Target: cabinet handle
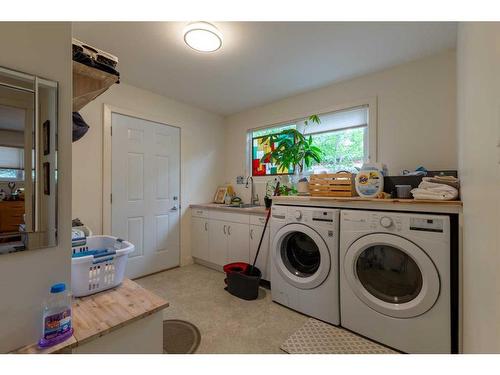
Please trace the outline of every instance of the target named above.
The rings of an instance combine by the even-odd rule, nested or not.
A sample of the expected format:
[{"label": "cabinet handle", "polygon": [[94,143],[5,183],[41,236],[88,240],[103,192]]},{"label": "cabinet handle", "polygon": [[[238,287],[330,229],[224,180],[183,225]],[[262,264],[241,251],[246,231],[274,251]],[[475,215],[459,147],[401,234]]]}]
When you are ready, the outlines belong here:
[{"label": "cabinet handle", "polygon": [[230,230],[230,228],[232,227],[228,226],[228,234],[231,235]]},{"label": "cabinet handle", "polygon": [[253,239],[253,229],[250,229],[250,238]]},{"label": "cabinet handle", "polygon": [[226,236],[226,225],[223,226],[223,231]]},{"label": "cabinet handle", "polygon": [[208,222],[205,222],[205,231],[208,231]]}]

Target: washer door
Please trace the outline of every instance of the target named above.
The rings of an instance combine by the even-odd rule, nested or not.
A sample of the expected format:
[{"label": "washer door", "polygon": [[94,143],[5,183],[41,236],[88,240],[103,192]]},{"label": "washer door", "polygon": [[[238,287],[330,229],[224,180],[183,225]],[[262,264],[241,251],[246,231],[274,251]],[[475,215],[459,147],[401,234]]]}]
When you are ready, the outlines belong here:
[{"label": "washer door", "polygon": [[305,225],[299,224],[290,224],[281,228],[275,235],[272,246],[274,264],[277,270],[287,282],[296,287],[302,289],[311,289],[316,287],[323,283],[330,271],[331,262],[328,248],[325,242],[322,238],[316,231]]},{"label": "washer door", "polygon": [[343,265],[346,278],[352,290],[360,300],[373,309],[385,315],[398,318],[410,318],[423,314],[433,306],[439,296],[440,288],[439,274],[432,261],[426,253],[412,242],[396,235],[386,234],[370,234],[355,241],[347,250]]}]

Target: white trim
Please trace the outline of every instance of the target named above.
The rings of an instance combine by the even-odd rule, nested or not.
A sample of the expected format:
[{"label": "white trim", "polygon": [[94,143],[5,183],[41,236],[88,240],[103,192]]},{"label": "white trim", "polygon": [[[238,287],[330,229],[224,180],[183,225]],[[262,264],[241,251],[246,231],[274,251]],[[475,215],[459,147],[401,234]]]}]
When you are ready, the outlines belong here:
[{"label": "white trim", "polygon": [[182,210],[182,145],[182,128],[178,126],[168,124],[163,120],[130,110],[121,108],[111,105],[103,104],[103,139],[102,182],[103,186],[102,191],[102,234],[111,234],[111,219],[112,211],[110,198],[112,190],[112,176],[111,172],[112,166],[112,140],[111,136],[112,118],[112,113],[115,113],[140,119],[179,129],[179,199],[179,264],[181,264],[182,256],[182,222],[181,218]]},{"label": "white trim", "polygon": [[367,130],[368,134],[368,151],[367,160],[373,162],[378,162],[378,101],[377,97],[373,97],[368,100],[369,111],[368,114],[368,126]]}]

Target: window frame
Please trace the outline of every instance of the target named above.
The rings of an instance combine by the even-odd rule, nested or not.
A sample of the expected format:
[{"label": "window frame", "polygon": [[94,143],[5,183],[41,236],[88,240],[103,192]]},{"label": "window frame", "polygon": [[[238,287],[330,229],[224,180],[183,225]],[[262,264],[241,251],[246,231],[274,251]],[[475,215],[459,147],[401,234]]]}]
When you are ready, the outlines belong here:
[{"label": "window frame", "polygon": [[[253,171],[252,162],[253,131],[283,126],[287,124],[295,124],[297,130],[301,130],[300,124],[309,117],[316,114],[320,116],[334,112],[338,112],[358,108],[364,106],[368,108],[368,116],[367,120],[365,150],[365,161],[378,162],[378,146],[377,129],[378,125],[377,106],[377,96],[367,98],[355,100],[341,104],[337,104],[317,111],[305,112],[293,118],[278,118],[276,122],[247,130],[246,157],[247,175],[256,178],[272,177],[274,175],[258,176],[252,176]],[[295,174],[280,174],[277,176],[290,175],[296,175],[297,171]],[[345,127],[337,130],[349,129],[353,127]],[[312,135],[317,133],[307,133]]]}]

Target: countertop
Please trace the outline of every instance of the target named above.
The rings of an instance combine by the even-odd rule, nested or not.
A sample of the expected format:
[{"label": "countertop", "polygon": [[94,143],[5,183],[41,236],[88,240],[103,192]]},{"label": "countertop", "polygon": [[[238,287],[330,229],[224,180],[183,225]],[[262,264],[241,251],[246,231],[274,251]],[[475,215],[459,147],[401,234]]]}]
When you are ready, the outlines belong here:
[{"label": "countertop", "polygon": [[343,208],[386,209],[384,210],[405,211],[433,212],[444,213],[461,213],[463,204],[461,201],[447,201],[427,200],[405,199],[383,199],[352,197],[328,197],[306,196],[279,196],[273,198],[273,204],[282,205],[299,205],[322,206],[327,206]]},{"label": "countertop", "polygon": [[267,212],[266,206],[260,206],[244,208],[234,207],[227,207],[226,205],[222,204],[210,203],[205,204],[191,204],[189,208],[197,209],[195,208],[202,209],[209,209],[223,211],[228,212],[250,214],[257,215],[261,215],[265,216]]},{"label": "countertop", "polygon": [[71,338],[60,344],[46,349],[39,349],[36,343],[11,352],[21,354],[41,354],[56,353],[62,350],[71,349],[90,341],[96,339],[122,327],[151,315],[169,306],[167,301],[142,287],[130,279],[125,279],[122,284],[117,287],[89,296],[74,299],[72,309],[74,334]]}]

